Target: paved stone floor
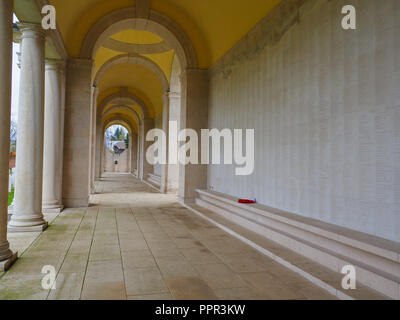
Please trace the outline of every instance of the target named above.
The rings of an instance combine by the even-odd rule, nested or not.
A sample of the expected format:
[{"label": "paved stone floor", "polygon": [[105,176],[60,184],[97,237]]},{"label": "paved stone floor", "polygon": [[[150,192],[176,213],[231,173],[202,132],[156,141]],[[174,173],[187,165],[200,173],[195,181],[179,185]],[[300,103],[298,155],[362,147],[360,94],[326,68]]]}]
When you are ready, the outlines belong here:
[{"label": "paved stone floor", "polygon": [[[0,276],[0,299],[207,299],[333,299],[334,297],[214,226],[180,205],[175,196],[159,194],[151,188],[129,175],[108,175],[95,185],[97,194],[91,197],[91,207],[82,209],[67,209],[54,220],[47,230],[34,241],[8,272]],[[44,265],[53,265],[57,272],[56,290],[43,290],[41,284],[44,276],[41,272]]]}]

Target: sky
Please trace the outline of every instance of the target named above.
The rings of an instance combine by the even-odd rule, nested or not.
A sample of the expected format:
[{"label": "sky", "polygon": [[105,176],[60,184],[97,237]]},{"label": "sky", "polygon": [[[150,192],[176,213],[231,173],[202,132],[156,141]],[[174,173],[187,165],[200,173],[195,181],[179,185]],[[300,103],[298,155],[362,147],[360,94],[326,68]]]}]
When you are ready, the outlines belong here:
[{"label": "sky", "polygon": [[[19,52],[20,44],[18,43],[13,43],[12,69],[12,97],[11,116],[11,120],[15,122],[17,122],[18,114],[18,107],[19,87],[20,75],[20,71],[17,65],[18,63],[18,59],[17,52]],[[14,14],[13,19],[14,24],[15,23],[19,21],[18,20]]]},{"label": "sky", "polygon": [[11,116],[11,120],[15,122],[17,122],[18,112],[18,105],[19,89],[20,71],[17,65],[18,58],[16,53],[19,51],[19,46],[21,45],[13,43],[13,51],[12,72],[12,99]]}]

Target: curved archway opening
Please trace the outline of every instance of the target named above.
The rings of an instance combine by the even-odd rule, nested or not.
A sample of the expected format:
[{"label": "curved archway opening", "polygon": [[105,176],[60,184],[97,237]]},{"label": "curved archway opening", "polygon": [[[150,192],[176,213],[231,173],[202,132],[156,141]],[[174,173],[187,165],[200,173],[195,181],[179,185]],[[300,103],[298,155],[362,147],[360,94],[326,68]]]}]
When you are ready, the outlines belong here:
[{"label": "curved archway opening", "polygon": [[[151,9],[147,18],[137,18],[135,8],[116,10],[97,21],[87,34],[81,49],[80,58],[94,60],[95,66],[91,81],[93,88],[93,116],[99,125],[104,121],[103,117],[109,110],[113,111],[113,105],[134,105],[138,108],[141,125],[138,126],[138,177],[151,183],[151,176],[156,176],[161,183],[157,187],[162,192],[179,194],[184,201],[194,196],[195,187],[203,187],[205,179],[192,184],[185,182],[192,176],[206,176],[203,171],[200,175],[195,167],[186,168],[179,165],[153,165],[147,162],[144,156],[152,142],[147,142],[145,138],[148,131],[154,128],[161,129],[168,135],[171,120],[179,131],[184,127],[207,128],[207,106],[206,99],[208,90],[206,71],[198,69],[198,63],[195,51],[190,40],[180,26],[166,16]],[[96,155],[92,156],[91,165],[96,163]],[[112,88],[122,88],[117,92],[111,93]],[[143,94],[132,94],[132,90]],[[189,185],[190,193],[186,192]],[[169,149],[167,144],[167,159]]]},{"label": "curved archway opening", "polygon": [[197,68],[198,64],[196,54],[192,44],[189,38],[177,24],[166,16],[154,10],[150,10],[148,19],[138,18],[136,14],[136,8],[126,8],[112,12],[101,19],[93,26],[87,34],[81,49],[81,58],[94,59],[99,48],[113,35],[125,30],[131,29],[150,32],[156,35],[162,39],[168,47],[173,49],[178,56],[181,64],[185,68]]},{"label": "curved archway opening", "polygon": [[105,128],[104,135],[103,157],[104,161],[103,166],[103,173],[131,173],[132,170],[131,165],[132,164],[131,157],[132,148],[131,147],[132,133],[131,129],[126,127],[121,123],[112,123]]}]

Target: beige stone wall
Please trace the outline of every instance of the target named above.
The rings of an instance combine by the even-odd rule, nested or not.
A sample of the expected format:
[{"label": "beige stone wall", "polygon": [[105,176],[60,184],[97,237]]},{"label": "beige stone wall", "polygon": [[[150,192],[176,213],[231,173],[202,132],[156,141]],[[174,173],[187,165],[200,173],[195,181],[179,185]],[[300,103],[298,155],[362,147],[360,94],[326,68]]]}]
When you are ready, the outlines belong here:
[{"label": "beige stone wall", "polygon": [[[104,148],[104,172],[113,173],[129,173],[130,171],[130,149],[126,150],[121,154],[118,157],[114,155],[111,151],[106,148]],[[115,164],[115,160],[118,160],[118,164]]]},{"label": "beige stone wall", "polygon": [[103,151],[104,167],[104,172],[115,172],[115,168],[114,157],[112,153],[105,147],[103,147]]},{"label": "beige stone wall", "polygon": [[[400,0],[329,1],[325,0],[287,1],[262,22],[213,67],[210,75],[209,128],[255,128],[255,174],[244,177],[234,176],[234,166],[210,166],[208,170],[208,185],[218,191],[237,196],[256,197],[260,203],[400,242],[400,10]],[[357,7],[357,31],[341,29],[341,7],[351,3]],[[295,6],[303,4],[300,10]]]}]

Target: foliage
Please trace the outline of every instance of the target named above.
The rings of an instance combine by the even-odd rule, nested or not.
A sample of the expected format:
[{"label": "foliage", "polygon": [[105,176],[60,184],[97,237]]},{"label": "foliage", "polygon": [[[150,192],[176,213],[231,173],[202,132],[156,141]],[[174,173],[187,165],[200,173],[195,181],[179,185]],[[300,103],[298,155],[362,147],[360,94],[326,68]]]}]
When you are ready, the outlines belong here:
[{"label": "foliage", "polygon": [[106,130],[105,135],[104,143],[107,148],[113,153],[114,153],[113,147],[114,143],[112,142],[116,142],[121,141],[125,142],[127,149],[129,146],[129,134],[126,128],[120,125],[113,125]]},{"label": "foliage", "polygon": [[8,206],[10,206],[12,204],[14,196],[14,189],[12,189],[11,193],[8,193]]},{"label": "foliage", "polygon": [[126,149],[130,148],[129,147],[129,137],[130,139],[129,134],[128,132],[126,135],[126,138],[124,140],[126,145]]},{"label": "foliage", "polygon": [[114,137],[114,141],[124,141],[126,139],[126,135],[125,130],[124,130],[119,126],[117,126],[115,130],[113,135]]}]

